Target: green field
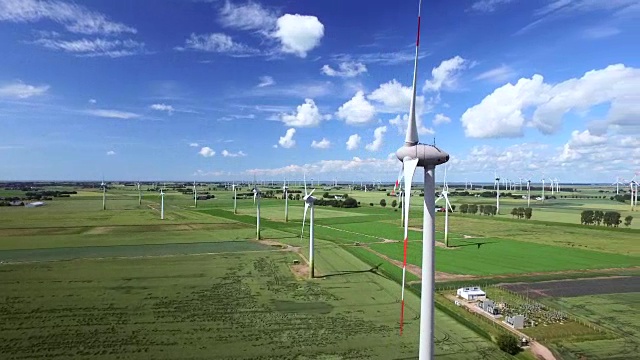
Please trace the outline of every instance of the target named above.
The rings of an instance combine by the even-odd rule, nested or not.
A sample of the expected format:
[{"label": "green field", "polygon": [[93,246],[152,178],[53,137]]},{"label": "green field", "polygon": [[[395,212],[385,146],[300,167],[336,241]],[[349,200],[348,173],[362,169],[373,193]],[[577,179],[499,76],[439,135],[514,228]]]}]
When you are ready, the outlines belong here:
[{"label": "green field", "polygon": [[640,306],[640,293],[625,293],[619,294],[595,295],[549,299],[549,301],[565,311],[570,312],[594,323],[611,332],[615,338],[611,339],[585,342],[563,341],[553,347],[565,359],[580,359],[584,358],[593,359],[640,359],[640,314],[637,310]]}]

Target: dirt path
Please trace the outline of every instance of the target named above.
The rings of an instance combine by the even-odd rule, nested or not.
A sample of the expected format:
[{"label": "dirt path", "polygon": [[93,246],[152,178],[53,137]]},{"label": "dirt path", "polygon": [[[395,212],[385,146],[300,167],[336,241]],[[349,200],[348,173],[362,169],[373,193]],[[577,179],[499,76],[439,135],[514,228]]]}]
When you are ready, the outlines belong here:
[{"label": "dirt path", "polygon": [[[451,301],[457,301],[469,310],[479,314],[491,320],[496,324],[506,329],[517,336],[520,339],[524,338],[529,339],[531,338],[520,331],[513,328],[500,320],[493,317],[475,305],[475,303],[470,303],[462,299],[458,299],[455,295],[448,294],[444,296]],[[532,340],[530,340],[530,349],[537,358],[543,360],[556,360],[556,359],[552,352],[546,347],[540,343]]]}]

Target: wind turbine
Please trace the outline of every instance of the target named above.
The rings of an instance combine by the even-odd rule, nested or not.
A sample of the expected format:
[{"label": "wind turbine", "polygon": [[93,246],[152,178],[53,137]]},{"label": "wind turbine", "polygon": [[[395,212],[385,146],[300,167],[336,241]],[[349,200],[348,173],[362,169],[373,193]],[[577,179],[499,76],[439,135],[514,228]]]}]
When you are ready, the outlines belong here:
[{"label": "wind turbine", "polygon": [[285,222],[288,222],[288,188],[286,184],[286,179],[284,180],[283,189],[283,195],[285,199]]},{"label": "wind turbine", "polygon": [[197,195],[197,191],[195,179],[193,185],[194,201],[194,207],[197,208],[197,199],[198,201]]},{"label": "wind turbine", "polygon": [[530,198],[531,200],[530,192],[530,188],[531,180],[529,179],[527,179],[527,200],[528,208],[530,208]]},{"label": "wind turbine", "polygon": [[545,186],[545,181],[544,176],[541,181],[542,181],[542,202],[544,203],[545,198],[544,194]]},{"label": "wind turbine", "polygon": [[256,219],[257,217],[256,224],[257,228],[256,229],[256,240],[260,240],[261,236],[260,235],[260,200],[261,194],[259,189],[255,181],[255,176],[254,178],[254,182],[253,195],[254,205],[256,205]]},{"label": "wind turbine", "polygon": [[305,205],[301,234],[301,238],[303,237],[307,211],[310,209],[310,222],[309,224],[310,228],[309,232],[310,236],[309,245],[309,277],[314,279],[314,203],[316,199],[312,195],[315,190],[315,188],[308,193],[307,194],[306,177],[305,178],[304,183],[304,188],[305,194],[303,198]]},{"label": "wind turbine", "polygon": [[103,191],[102,206],[102,210],[106,210],[106,183],[104,182],[104,178],[103,176],[102,182],[100,186],[101,186]]},{"label": "wind turbine", "polygon": [[551,178],[549,178],[550,182],[550,189],[552,193],[552,195],[554,194],[555,190],[554,184],[554,180]]},{"label": "wind turbine", "polygon": [[621,180],[619,176],[617,178],[616,176],[616,181],[611,185],[616,185],[616,195],[619,195],[619,185],[620,185],[625,183],[619,181]]},{"label": "wind turbine", "polygon": [[237,192],[236,188],[237,186],[234,182],[232,185],[233,196],[234,202],[234,206],[233,210],[234,214],[237,214]]},{"label": "wind turbine", "polygon": [[500,212],[500,177],[494,172],[496,188],[496,213],[499,214]]},{"label": "wind turbine", "polygon": [[557,178],[554,178],[554,180],[556,188],[556,193],[559,193],[560,192],[559,181]]},{"label": "wind turbine", "polygon": [[418,12],[418,29],[416,43],[416,53],[414,63],[414,70],[412,86],[412,94],[408,126],[404,145],[396,151],[396,157],[402,162],[405,182],[405,195],[406,199],[405,212],[403,275],[400,328],[402,333],[404,314],[404,287],[406,271],[406,252],[408,241],[407,237],[409,223],[408,219],[411,182],[417,166],[424,168],[424,197],[422,279],[421,286],[420,331],[419,360],[434,359],[434,326],[435,258],[435,166],[446,163],[450,156],[433,145],[421,144],[419,142],[416,120],[416,106],[417,72],[420,32],[420,11],[422,0],[420,0]]},{"label": "wind turbine", "polygon": [[163,190],[164,190],[164,187],[160,189],[161,201],[161,220],[164,220],[164,196],[165,194]]},{"label": "wind turbine", "polygon": [[141,191],[141,187],[140,182],[137,183],[137,187],[139,198],[139,206],[141,205],[142,195]]},{"label": "wind turbine", "polygon": [[[401,186],[401,182],[404,175],[403,170],[402,168],[395,183],[394,188],[394,193],[398,196],[400,204],[401,212],[401,225],[405,224],[404,223],[404,200],[403,202],[404,192]],[[396,194],[396,189],[400,190]]]},{"label": "wind turbine", "polygon": [[444,184],[442,192],[438,198],[435,202],[436,204],[439,200],[444,199],[445,203],[445,228],[444,235],[445,247],[448,247],[448,238],[449,216],[449,210],[454,211],[453,210],[448,198],[448,186],[446,180],[446,168],[445,166],[444,175]]}]

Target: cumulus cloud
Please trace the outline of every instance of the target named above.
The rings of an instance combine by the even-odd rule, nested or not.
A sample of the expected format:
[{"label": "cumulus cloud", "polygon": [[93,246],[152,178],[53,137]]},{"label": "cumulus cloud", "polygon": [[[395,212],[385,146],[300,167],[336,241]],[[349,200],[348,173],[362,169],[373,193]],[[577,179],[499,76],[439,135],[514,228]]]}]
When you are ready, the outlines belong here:
[{"label": "cumulus cloud", "polygon": [[[386,83],[381,84],[377,89],[367,96],[368,99],[383,105],[379,107],[379,111],[387,113],[407,112],[409,111],[412,95],[412,88],[410,87],[404,86],[396,80],[394,79]],[[424,96],[416,96],[416,111],[421,114],[425,109],[425,101]]]},{"label": "cumulus cloud", "polygon": [[258,168],[245,171],[246,174],[262,176],[299,175],[311,173],[321,173],[325,174],[327,173],[344,174],[345,171],[372,174],[385,174],[391,176],[397,174],[398,161],[395,157],[382,159],[374,158],[363,159],[358,157],[353,157],[352,159],[346,160],[322,160],[314,163],[310,163],[302,165],[292,165],[276,168]]},{"label": "cumulus cloud", "polygon": [[313,140],[311,146],[312,147],[318,149],[327,149],[331,146],[331,142],[327,139],[325,138],[321,138],[323,139],[319,141]]},{"label": "cumulus cloud", "polygon": [[296,132],[296,128],[291,128],[286,131],[286,132],[285,136],[279,138],[278,145],[284,148],[290,148],[296,145],[296,141],[292,139]]},{"label": "cumulus cloud", "polygon": [[128,112],[116,110],[102,109],[96,109],[94,110],[88,110],[86,113],[94,116],[106,118],[121,119],[133,119],[141,117],[139,114]]},{"label": "cumulus cloud", "polygon": [[256,55],[260,53],[257,49],[252,48],[244,44],[236,42],[228,35],[221,33],[199,34],[192,33],[189,38],[185,40],[184,46],[174,48],[179,51],[192,50],[205,52],[222,53],[236,57],[244,57]]},{"label": "cumulus cloud", "polygon": [[576,130],[572,132],[570,142],[569,140],[569,145],[573,147],[585,147],[597,145],[602,144],[607,142],[607,136],[598,136],[591,134],[589,130],[586,130],[582,132]]},{"label": "cumulus cloud", "polygon": [[153,104],[149,107],[153,110],[166,112],[171,115],[174,111],[175,109],[170,105],[168,105],[163,103],[159,103],[157,104]]},{"label": "cumulus cloud", "polygon": [[198,154],[204,157],[212,157],[216,154],[214,150],[209,147],[205,147],[207,146],[201,148]]},{"label": "cumulus cloud", "polygon": [[440,65],[432,69],[432,78],[425,81],[423,91],[428,92],[437,92],[443,90],[454,89],[457,83],[461,71],[471,66],[469,61],[459,56],[456,56],[450,59],[442,61]]},{"label": "cumulus cloud", "polygon": [[259,79],[260,83],[256,86],[260,88],[270,86],[275,84],[275,83],[274,79],[270,76],[261,76]]},{"label": "cumulus cloud", "polygon": [[361,137],[357,134],[352,134],[348,139],[346,143],[347,150],[356,150],[359,146],[361,142]]},{"label": "cumulus cloud", "polygon": [[354,77],[362,73],[367,72],[367,68],[365,64],[359,62],[350,61],[346,62],[343,62],[338,65],[338,69],[335,69],[328,65],[324,65],[321,70],[325,75],[333,77],[342,77],[347,78]]},{"label": "cumulus cloud", "polygon": [[285,123],[285,125],[293,127],[314,127],[319,125],[321,121],[329,119],[329,116],[321,114],[313,99],[305,99],[305,103],[298,106],[295,113],[289,114],[281,114],[280,117],[281,121]]},{"label": "cumulus cloud", "polygon": [[189,146],[192,147],[197,147],[201,146],[199,144],[194,142],[195,143],[190,143]]},{"label": "cumulus cloud", "polygon": [[371,151],[376,151],[380,150],[383,144],[384,136],[387,130],[387,126],[383,126],[376,128],[374,131],[374,140],[370,143],[366,145],[365,146],[366,150]]},{"label": "cumulus cloud", "polygon": [[366,99],[363,91],[358,91],[353,98],[348,101],[341,106],[339,108],[336,114],[339,119],[343,119],[348,125],[359,125],[371,122],[375,118],[376,111],[375,107],[370,103]]},{"label": "cumulus cloud", "polygon": [[[404,134],[406,133],[409,121],[409,117],[408,113],[403,115],[397,115],[394,119],[389,120],[389,124],[397,128],[399,134]],[[434,129],[425,127],[423,123],[421,117],[416,117],[416,124],[419,135],[430,135],[435,134]]]},{"label": "cumulus cloud", "polygon": [[239,151],[235,153],[231,152],[230,152],[225,149],[221,153],[223,157],[234,157],[232,158],[239,157],[244,157],[248,155],[242,151]]},{"label": "cumulus cloud", "polygon": [[306,57],[307,53],[319,45],[321,40],[324,35],[324,25],[314,16],[308,16],[296,14],[285,14],[276,20],[276,29],[272,36],[279,40],[281,44],[281,48],[282,52],[294,54],[302,58]]},{"label": "cumulus cloud", "polygon": [[107,156],[111,156],[116,155],[116,152],[112,150],[108,151],[106,153]]},{"label": "cumulus cloud", "polygon": [[502,86],[486,97],[479,104],[467,109],[461,118],[467,136],[478,138],[503,137],[517,137],[523,135],[523,128],[527,123],[524,113],[528,110],[533,110],[530,124],[544,134],[553,134],[560,128],[564,114],[573,111],[587,111],[596,105],[605,104],[611,105],[607,118],[608,124],[629,125],[637,124],[637,116],[640,112],[640,108],[637,104],[640,99],[637,90],[640,86],[640,70],[619,64],[609,66],[603,69],[586,72],[581,78],[575,78],[553,85],[546,83],[541,75],[533,75],[530,79],[522,78],[515,85],[509,84]]},{"label": "cumulus cloud", "polygon": [[97,102],[98,101],[94,99],[90,99],[87,101],[91,104],[96,104]]},{"label": "cumulus cloud", "polygon": [[4,85],[0,85],[0,97],[25,99],[31,97],[44,95],[48,91],[50,87],[49,85],[41,85],[37,86],[31,85],[26,84],[20,81],[9,83]]},{"label": "cumulus cloud", "polygon": [[440,113],[438,114],[436,114],[435,117],[433,121],[434,126],[436,126],[442,124],[450,123],[451,121],[451,119],[445,115]]}]

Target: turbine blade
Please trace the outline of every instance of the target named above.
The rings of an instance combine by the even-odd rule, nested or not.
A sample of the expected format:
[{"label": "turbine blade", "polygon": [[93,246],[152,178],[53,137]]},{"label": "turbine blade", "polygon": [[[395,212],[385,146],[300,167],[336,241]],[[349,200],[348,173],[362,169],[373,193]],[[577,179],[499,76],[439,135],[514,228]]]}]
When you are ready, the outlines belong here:
[{"label": "turbine blade", "polygon": [[316,189],[315,188],[306,196],[311,196]]},{"label": "turbine blade", "polygon": [[412,95],[410,107],[409,122],[406,135],[405,142],[407,144],[413,145],[419,142],[416,120],[416,103],[417,83],[418,65],[419,51],[420,33],[421,5],[422,1],[420,1],[418,12],[418,16],[417,33],[415,54],[414,67],[413,79],[412,86]]},{"label": "turbine blade", "polygon": [[405,186],[405,195],[403,212],[404,210],[404,235],[403,264],[401,298],[400,332],[401,336],[403,331],[404,315],[404,298],[406,274],[407,251],[408,243],[409,210],[410,206],[410,200],[412,181],[418,163],[418,159],[409,159],[405,158],[403,161],[403,167]]},{"label": "turbine blade", "polygon": [[399,186],[401,181],[402,181],[404,172],[404,167],[401,167],[401,168],[396,181],[394,187],[393,193],[395,193]]}]

